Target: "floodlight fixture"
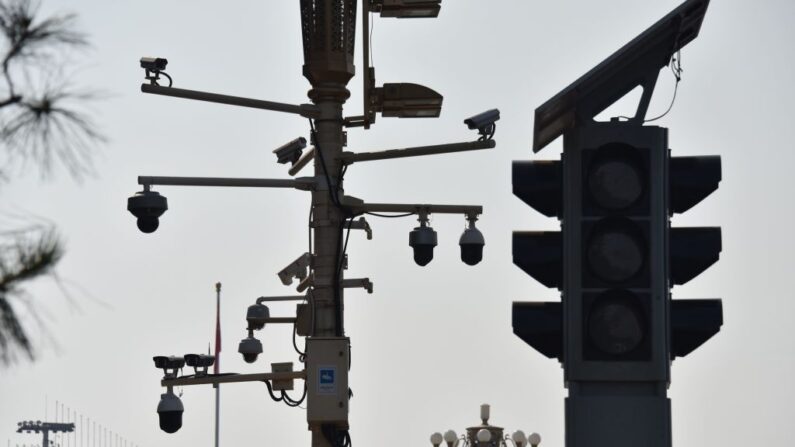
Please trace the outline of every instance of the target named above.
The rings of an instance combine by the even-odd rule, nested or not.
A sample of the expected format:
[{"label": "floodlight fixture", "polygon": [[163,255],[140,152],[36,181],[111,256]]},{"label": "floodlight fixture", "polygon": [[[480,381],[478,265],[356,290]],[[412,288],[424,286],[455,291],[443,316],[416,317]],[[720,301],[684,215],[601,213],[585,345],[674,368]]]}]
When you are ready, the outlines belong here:
[{"label": "floodlight fixture", "polygon": [[441,0],[364,0],[371,1],[370,8],[372,12],[379,12],[381,17],[404,18],[437,18],[441,7]]},{"label": "floodlight fixture", "polygon": [[577,80],[535,110],[533,151],[538,152],[570,128],[591,123],[596,116],[637,87],[642,87],[643,92],[635,114],[626,123],[639,126],[643,124],[660,70],[668,64],[676,53],[698,36],[710,0],[687,0],[674,10]]},{"label": "floodlight fixture", "polygon": [[410,83],[386,83],[382,87],[373,89],[371,97],[373,112],[381,112],[383,117],[414,118],[435,118],[440,116],[444,96],[429,88],[421,85]]}]

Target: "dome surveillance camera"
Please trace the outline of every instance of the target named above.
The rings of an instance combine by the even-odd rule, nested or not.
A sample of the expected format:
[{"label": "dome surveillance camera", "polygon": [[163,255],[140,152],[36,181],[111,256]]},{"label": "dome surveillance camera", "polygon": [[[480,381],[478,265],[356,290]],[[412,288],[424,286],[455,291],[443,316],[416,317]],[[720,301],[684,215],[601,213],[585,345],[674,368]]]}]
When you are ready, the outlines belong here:
[{"label": "dome surveillance camera", "polygon": [[152,233],[159,227],[159,217],[168,209],[167,200],[165,197],[154,191],[145,190],[135,194],[134,196],[128,198],[127,210],[137,218],[137,225],[140,231],[147,233]]},{"label": "dome surveillance camera", "polygon": [[464,263],[471,266],[478,264],[483,259],[483,248],[485,244],[484,236],[473,224],[465,230],[460,239],[459,243],[461,250],[461,258]]},{"label": "dome surveillance camera", "polygon": [[169,392],[161,395],[161,399],[157,407],[157,411],[159,418],[159,425],[162,430],[167,433],[175,433],[182,427],[182,416],[184,411],[184,407],[180,399],[171,392]]},{"label": "dome surveillance camera", "polygon": [[420,227],[416,227],[413,231],[410,232],[409,245],[414,249],[414,259],[417,264],[421,266],[426,266],[433,258],[433,250],[437,243],[437,234],[431,227],[427,226],[423,223]]},{"label": "dome surveillance camera", "polygon": [[238,352],[243,355],[244,360],[248,363],[254,363],[259,355],[263,352],[262,344],[259,340],[253,337],[248,337],[240,341]]},{"label": "dome surveillance camera", "polygon": [[261,330],[266,324],[267,320],[270,316],[268,307],[262,304],[255,304],[248,307],[246,319],[248,323],[248,330]]}]

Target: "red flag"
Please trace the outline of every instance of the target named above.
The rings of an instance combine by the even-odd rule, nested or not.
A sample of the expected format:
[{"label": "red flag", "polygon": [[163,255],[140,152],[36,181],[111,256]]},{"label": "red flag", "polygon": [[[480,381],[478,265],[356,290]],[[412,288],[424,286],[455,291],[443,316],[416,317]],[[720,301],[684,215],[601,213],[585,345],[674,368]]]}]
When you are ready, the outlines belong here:
[{"label": "red flag", "polygon": [[217,312],[216,325],[215,348],[215,354],[214,373],[219,375],[220,367],[220,362],[221,340],[220,313],[220,298],[221,282],[217,283],[216,282],[217,301]]}]

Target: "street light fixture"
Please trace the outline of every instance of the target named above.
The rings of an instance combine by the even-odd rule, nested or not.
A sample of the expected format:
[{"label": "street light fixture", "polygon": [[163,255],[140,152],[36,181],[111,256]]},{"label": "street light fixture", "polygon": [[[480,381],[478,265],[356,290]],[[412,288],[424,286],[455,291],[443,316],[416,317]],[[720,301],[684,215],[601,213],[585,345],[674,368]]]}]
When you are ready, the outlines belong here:
[{"label": "street light fixture", "polygon": [[371,1],[370,9],[374,12],[379,12],[381,17],[408,18],[434,18],[438,16],[441,5],[441,0],[363,0],[366,1]]},{"label": "street light fixture", "polygon": [[526,447],[528,442],[533,447],[537,447],[541,442],[541,436],[537,433],[532,433],[528,438],[522,430],[517,430],[511,435],[504,434],[504,428],[490,425],[488,421],[490,416],[490,405],[484,404],[480,407],[481,413],[481,424],[466,429],[466,434],[459,438],[455,431],[449,430],[442,436],[438,432],[433,434],[430,439],[431,443],[434,447],[439,447],[443,439],[446,442],[448,447],[457,447],[462,441],[465,447],[507,447],[507,442],[511,442],[514,447]]},{"label": "street light fixture", "polygon": [[413,118],[435,118],[440,116],[443,100],[443,96],[428,87],[411,83],[385,83],[383,87],[374,89],[372,94],[373,98],[372,102],[375,112],[381,112],[383,117]]}]

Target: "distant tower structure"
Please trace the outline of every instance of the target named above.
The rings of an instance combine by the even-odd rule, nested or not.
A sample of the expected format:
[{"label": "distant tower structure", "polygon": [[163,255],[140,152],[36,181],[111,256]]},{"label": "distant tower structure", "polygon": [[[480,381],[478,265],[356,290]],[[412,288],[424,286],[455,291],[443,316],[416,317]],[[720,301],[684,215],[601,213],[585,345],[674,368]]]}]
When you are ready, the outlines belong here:
[{"label": "distant tower structure", "polygon": [[43,438],[42,441],[42,447],[50,447],[49,436],[50,432],[55,433],[63,432],[68,433],[74,432],[75,428],[75,423],[60,423],[36,421],[23,421],[18,423],[17,433],[42,433]]}]

